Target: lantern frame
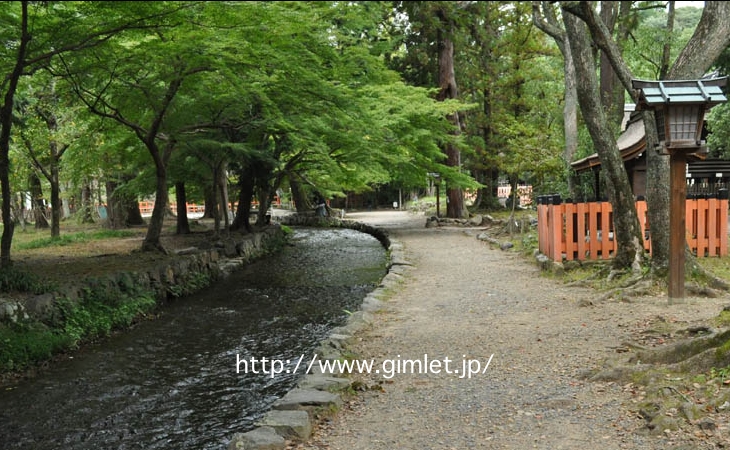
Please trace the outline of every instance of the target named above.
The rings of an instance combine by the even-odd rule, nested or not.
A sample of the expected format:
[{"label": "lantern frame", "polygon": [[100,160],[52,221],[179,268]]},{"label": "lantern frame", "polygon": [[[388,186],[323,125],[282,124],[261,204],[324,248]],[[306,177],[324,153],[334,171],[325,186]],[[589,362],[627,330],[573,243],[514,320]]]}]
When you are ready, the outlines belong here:
[{"label": "lantern frame", "polygon": [[705,151],[705,143],[702,139],[705,113],[714,106],[728,101],[722,89],[727,83],[727,77],[694,80],[674,80],[654,81],[632,80],[632,87],[638,91],[636,96],[639,100],[637,104],[637,110],[654,110],[655,118],[660,144],[669,153],[688,150],[692,152]]}]

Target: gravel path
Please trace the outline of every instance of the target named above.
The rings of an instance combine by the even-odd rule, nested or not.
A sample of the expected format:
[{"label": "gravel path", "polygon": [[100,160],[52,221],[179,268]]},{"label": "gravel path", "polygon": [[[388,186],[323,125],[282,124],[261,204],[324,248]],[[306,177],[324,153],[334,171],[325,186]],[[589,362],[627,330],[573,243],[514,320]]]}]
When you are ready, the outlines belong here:
[{"label": "gravel path", "polygon": [[716,316],[728,299],[689,299],[683,304],[668,306],[665,297],[646,297],[631,303],[607,302],[582,308],[579,304],[598,296],[594,290],[568,287],[541,274],[536,266],[517,254],[495,250],[475,238],[481,229],[449,227],[425,228],[425,217],[402,212],[349,213],[347,218],[387,228],[392,238],[401,243],[412,266],[387,302],[387,308],[376,316],[375,324],[362,332],[352,350],[357,358],[368,359],[429,359],[451,360],[451,370],[461,369],[462,360],[477,359],[486,371],[470,378],[459,378],[463,373],[395,374],[390,380],[381,375],[353,374],[370,389],[360,393],[332,418],[321,425],[311,440],[296,449],[419,449],[630,449],[707,448],[703,440],[679,433],[648,434],[635,404],[641,399],[632,386],[584,381],[580,375],[616,355],[616,347],[658,316],[689,322]]}]

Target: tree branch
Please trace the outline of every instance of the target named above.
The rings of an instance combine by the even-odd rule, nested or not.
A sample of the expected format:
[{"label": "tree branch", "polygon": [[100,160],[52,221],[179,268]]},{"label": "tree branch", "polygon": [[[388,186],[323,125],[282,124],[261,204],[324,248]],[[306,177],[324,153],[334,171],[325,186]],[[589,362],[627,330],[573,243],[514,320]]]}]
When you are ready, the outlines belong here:
[{"label": "tree branch", "polygon": [[724,49],[730,45],[730,20],[726,20],[730,15],[730,3],[722,1],[706,1],[699,23],[694,33],[673,64],[667,75],[667,79],[679,80],[700,78],[711,66]]},{"label": "tree branch", "polygon": [[620,50],[612,38],[610,32],[602,20],[596,17],[595,11],[589,2],[585,1],[578,2],[561,2],[561,6],[563,10],[578,17],[586,23],[591,34],[593,41],[608,58],[614,71],[624,87],[624,88],[631,96],[634,101],[638,103],[638,95],[634,90],[631,83],[633,76],[621,56]]}]

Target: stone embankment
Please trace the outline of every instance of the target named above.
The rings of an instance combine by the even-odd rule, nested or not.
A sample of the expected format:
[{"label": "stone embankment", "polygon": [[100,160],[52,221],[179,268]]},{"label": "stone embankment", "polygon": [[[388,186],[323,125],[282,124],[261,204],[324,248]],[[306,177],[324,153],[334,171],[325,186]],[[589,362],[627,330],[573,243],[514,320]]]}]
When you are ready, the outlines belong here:
[{"label": "stone embankment", "polygon": [[137,292],[151,292],[159,303],[182,294],[188,294],[201,289],[247,263],[279,248],[285,244],[285,233],[280,226],[272,226],[260,232],[221,239],[204,246],[170,250],[171,256],[150,266],[142,267],[130,267],[102,275],[72,280],[51,292],[19,298],[0,299],[0,321],[13,322],[24,320],[33,320],[43,322],[54,322],[58,313],[58,301],[80,302],[87,291],[102,291],[113,295],[118,292],[121,299],[133,287]]},{"label": "stone embankment", "polygon": [[[81,303],[86,292],[103,290],[109,293],[119,292],[119,298],[127,298],[123,294],[131,290],[153,292],[158,304],[172,298],[199,290],[248,263],[284,245],[286,238],[282,227],[275,225],[261,232],[224,239],[204,245],[172,250],[172,256],[151,266],[123,269],[102,275],[74,280],[50,293],[29,296],[21,299],[0,299],[0,321],[23,321],[56,322],[60,313],[58,304],[65,301]],[[302,378],[296,387],[273,404],[272,410],[265,414],[252,431],[234,434],[228,445],[228,449],[285,449],[286,440],[306,441],[310,437],[316,414],[325,410],[335,410],[342,405],[341,393],[351,382],[345,373],[319,373],[313,370]],[[289,215],[280,219],[282,225],[347,228],[373,235],[389,253],[388,272],[377,288],[364,298],[360,309],[349,316],[346,324],[332,330],[328,338],[321,342],[315,352],[320,360],[338,360],[344,358],[345,347],[351,342],[356,332],[372,322],[374,313],[382,308],[382,300],[389,289],[400,283],[401,277],[410,264],[405,260],[402,245],[391,240],[386,231],[360,222],[303,215]]]},{"label": "stone embankment", "polygon": [[295,226],[324,227],[347,228],[369,234],[377,239],[386,250],[390,248],[391,245],[389,237],[385,230],[360,222],[349,220],[345,220],[332,217],[319,217],[309,214],[290,214],[279,219],[279,222],[284,225]]},{"label": "stone embankment", "polygon": [[[256,428],[244,433],[236,433],[229,442],[228,450],[285,450],[288,441],[307,441],[311,435],[316,417],[319,413],[337,410],[342,404],[341,393],[349,387],[351,381],[346,373],[321,373],[317,365],[312,365],[313,370],[302,378],[296,387],[274,403],[271,410],[264,415],[256,424]],[[373,321],[373,314],[383,308],[383,300],[388,294],[388,290],[399,284],[403,275],[410,265],[405,256],[402,244],[391,239],[385,230],[358,222],[337,219],[298,215],[292,215],[281,219],[284,224],[303,226],[324,226],[348,228],[367,233],[379,240],[389,253],[388,272],[377,287],[364,298],[360,310],[351,314],[345,325],[334,328],[314,352],[320,360],[336,361],[346,358],[346,348],[352,341],[355,334]]]}]

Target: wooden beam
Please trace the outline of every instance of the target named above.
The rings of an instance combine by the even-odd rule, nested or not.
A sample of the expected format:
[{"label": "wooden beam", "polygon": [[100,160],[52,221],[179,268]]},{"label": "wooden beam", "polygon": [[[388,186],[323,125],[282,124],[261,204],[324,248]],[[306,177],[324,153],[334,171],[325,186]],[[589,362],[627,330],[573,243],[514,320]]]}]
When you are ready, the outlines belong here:
[{"label": "wooden beam", "polygon": [[686,172],[686,155],[683,151],[671,152],[670,161],[670,226],[668,292],[669,301],[683,299],[685,295],[685,258],[686,236],[686,182],[685,178]]}]

